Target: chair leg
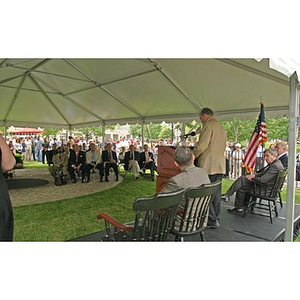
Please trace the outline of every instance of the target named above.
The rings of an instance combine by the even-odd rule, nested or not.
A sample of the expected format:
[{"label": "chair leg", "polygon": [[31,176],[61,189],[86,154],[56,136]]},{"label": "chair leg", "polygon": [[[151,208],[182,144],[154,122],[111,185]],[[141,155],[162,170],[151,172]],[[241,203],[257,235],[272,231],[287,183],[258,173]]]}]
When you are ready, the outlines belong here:
[{"label": "chair leg", "polygon": [[271,223],[273,223],[272,216],[272,207],[271,202],[273,201],[268,201],[269,215]]},{"label": "chair leg", "polygon": [[204,231],[200,232],[200,237],[201,241],[206,242]]},{"label": "chair leg", "polygon": [[278,192],[279,202],[281,207],[283,207],[281,194],[282,193]]}]

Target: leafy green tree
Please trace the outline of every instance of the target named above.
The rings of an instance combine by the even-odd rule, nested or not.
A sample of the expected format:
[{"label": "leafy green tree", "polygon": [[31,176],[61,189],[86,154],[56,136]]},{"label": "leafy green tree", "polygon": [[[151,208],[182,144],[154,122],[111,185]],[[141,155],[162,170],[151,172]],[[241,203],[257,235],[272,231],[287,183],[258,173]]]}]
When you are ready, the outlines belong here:
[{"label": "leafy green tree", "polygon": [[151,140],[159,139],[160,133],[162,129],[162,125],[160,124],[154,124],[150,123],[145,125],[145,137]]},{"label": "leafy green tree", "polygon": [[52,136],[56,137],[56,135],[62,130],[60,129],[46,128],[48,129],[44,129],[44,131],[43,135],[48,136],[46,137]]},{"label": "leafy green tree", "polygon": [[142,126],[139,124],[132,124],[131,126],[130,124],[129,130],[130,134],[135,137],[141,138],[142,136]]},{"label": "leafy green tree", "polygon": [[[85,135],[86,141],[87,141],[93,137],[94,136],[102,136],[103,131],[103,127],[102,126],[96,127],[98,126],[95,126],[91,127],[84,127],[78,128],[75,130],[84,135]],[[105,128],[106,129],[114,130],[117,125],[106,125]]]},{"label": "leafy green tree", "polygon": [[163,125],[161,130],[159,134],[159,138],[162,139],[170,139],[171,137],[172,132],[171,131],[170,127],[167,125]]},{"label": "leafy green tree", "polygon": [[235,142],[242,142],[249,141],[249,140],[254,129],[255,123],[256,125],[256,120],[240,120],[236,118],[232,119],[234,120],[223,122],[221,122],[225,129],[226,129],[227,135],[227,139],[232,141]]},{"label": "leafy green tree", "polygon": [[289,118],[286,116],[284,116],[284,117],[276,119],[267,119],[266,122],[267,126],[267,130],[268,140],[276,140],[278,139],[283,140],[288,139],[289,133]]}]

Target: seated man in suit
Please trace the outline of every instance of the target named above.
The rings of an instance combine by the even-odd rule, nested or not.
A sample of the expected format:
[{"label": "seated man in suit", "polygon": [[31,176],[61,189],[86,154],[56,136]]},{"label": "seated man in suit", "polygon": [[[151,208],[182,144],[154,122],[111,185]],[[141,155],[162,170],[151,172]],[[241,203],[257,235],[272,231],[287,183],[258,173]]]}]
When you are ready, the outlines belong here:
[{"label": "seated man in suit", "polygon": [[129,147],[129,152],[128,150],[125,154],[124,161],[124,169],[127,171],[132,169],[134,173],[134,175],[137,181],[139,179],[138,175],[140,174],[142,177],[142,173],[140,169],[139,163],[139,152],[137,151],[135,151],[135,147],[132,143]]},{"label": "seated man in suit", "polygon": [[[167,184],[160,192],[165,193],[172,192],[182,188],[186,189],[190,187],[197,187],[203,184],[211,183],[206,170],[202,168],[194,166],[195,155],[194,157],[192,150],[188,147],[184,146],[180,146],[175,149],[174,154],[174,163],[182,172],[170,178]],[[184,205],[184,203],[182,202],[179,204]]]},{"label": "seated man in suit", "polygon": [[53,157],[57,152],[57,145],[58,144],[54,143],[53,142],[52,149],[48,151],[48,165],[51,166],[49,165],[53,164]]},{"label": "seated man in suit", "polygon": [[[182,172],[170,178],[167,184],[160,192],[163,193],[173,192],[182,188],[186,189],[192,187],[197,187],[203,185],[201,184],[206,184],[211,183],[206,170],[202,168],[194,166],[195,155],[194,157],[192,150],[188,147],[184,146],[180,146],[175,149],[174,154],[174,163],[177,167],[181,169]],[[179,208],[184,209],[185,203],[185,197],[179,202]],[[207,228],[216,228],[212,226],[211,227],[207,226]]]},{"label": "seated man in suit", "polygon": [[277,151],[278,155],[278,157],[277,157],[281,162],[284,168],[287,169],[288,167],[288,157],[286,144],[283,142],[277,142],[275,147]]},{"label": "seated man in suit", "polygon": [[70,174],[72,182],[75,183],[77,182],[75,174],[75,171],[78,176],[79,176],[81,170],[82,183],[84,183],[86,158],[85,153],[86,152],[80,151],[79,150],[79,146],[78,144],[74,144],[74,149],[70,149],[70,152],[68,164],[68,170]]},{"label": "seated man in suit", "polygon": [[54,177],[55,181],[55,185],[67,184],[68,166],[68,154],[62,151],[64,147],[59,146],[56,150],[56,154],[53,156],[52,160],[53,166],[50,165],[48,168],[51,175]]},{"label": "seated man in suit", "polygon": [[263,168],[254,174],[239,177],[231,186],[227,191],[221,198],[226,202],[228,202],[231,196],[236,192],[235,207],[226,211],[233,213],[239,213],[243,212],[246,204],[247,198],[247,193],[253,192],[253,183],[255,182],[260,183],[265,185],[271,189],[274,184],[276,180],[277,175],[279,171],[284,170],[282,163],[277,159],[277,150],[268,148],[264,152],[264,156],[267,166]]},{"label": "seated man in suit", "polygon": [[90,179],[90,174],[92,168],[94,170],[97,169],[99,170],[100,179],[100,182],[103,182],[104,171],[103,166],[102,159],[100,151],[98,151],[97,152],[95,143],[91,143],[89,147],[91,149],[90,150],[86,152],[86,170],[87,180],[88,184],[91,180]]},{"label": "seated man in suit", "polygon": [[108,182],[109,169],[112,168],[113,168],[114,171],[116,176],[116,181],[118,181],[118,175],[117,156],[116,152],[112,150],[112,144],[110,143],[109,142],[106,146],[104,151],[102,151],[102,159],[105,172],[105,181]]},{"label": "seated man in suit", "polygon": [[144,152],[140,153],[140,157],[139,162],[140,168],[144,170],[142,171],[145,171],[145,169],[150,169],[152,182],[153,180],[154,182],[154,169],[156,172],[157,168],[154,159],[153,153],[149,151],[149,147],[146,143],[144,146]]}]

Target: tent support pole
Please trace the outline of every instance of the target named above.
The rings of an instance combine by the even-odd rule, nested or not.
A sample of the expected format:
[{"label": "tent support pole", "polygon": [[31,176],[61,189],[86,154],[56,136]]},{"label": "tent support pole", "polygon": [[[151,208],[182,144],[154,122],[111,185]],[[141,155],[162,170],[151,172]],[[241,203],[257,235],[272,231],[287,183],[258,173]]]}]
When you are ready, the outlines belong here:
[{"label": "tent support pole", "polygon": [[295,197],[295,182],[296,160],[296,143],[298,135],[297,118],[299,115],[299,106],[298,87],[297,89],[298,82],[298,78],[296,72],[290,77],[290,91],[289,114],[289,152],[288,166],[287,189],[286,216],[285,229],[285,241],[289,242],[293,241],[293,232]]},{"label": "tent support pole", "polygon": [[174,124],[172,121],[171,126],[171,136],[172,146],[174,143]]},{"label": "tent support pole", "polygon": [[181,143],[180,141],[181,146],[184,146],[185,144],[185,137],[184,139],[185,131],[185,123],[181,123]]},{"label": "tent support pole", "polygon": [[142,129],[141,127],[142,131],[142,142],[141,146],[143,147],[144,143],[144,119],[142,122]]},{"label": "tent support pole", "polygon": [[73,126],[69,125],[69,136],[72,136],[72,127]]},{"label": "tent support pole", "polygon": [[104,150],[105,142],[105,123],[103,123],[102,126],[102,145],[104,146],[102,146]]},{"label": "tent support pole", "polygon": [[5,142],[7,137],[7,132],[6,121],[4,123],[4,136]]}]

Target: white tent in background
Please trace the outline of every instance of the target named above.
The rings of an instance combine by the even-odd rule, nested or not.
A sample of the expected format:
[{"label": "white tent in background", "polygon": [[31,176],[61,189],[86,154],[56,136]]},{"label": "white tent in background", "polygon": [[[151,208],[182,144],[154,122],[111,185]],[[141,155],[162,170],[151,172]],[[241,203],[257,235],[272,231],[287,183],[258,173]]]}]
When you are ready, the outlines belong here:
[{"label": "white tent in background", "polygon": [[235,117],[242,119],[257,119],[260,100],[263,99],[267,119],[287,114],[290,118],[288,197],[287,201],[286,240],[292,240],[295,176],[296,139],[298,131],[297,119],[299,114],[298,91],[298,79],[295,71],[299,71],[299,65],[295,60],[256,59],[0,59],[0,123],[5,126],[25,126],[60,127],[69,128],[95,125],[135,123],[191,121],[198,118],[199,111],[204,107],[211,107],[219,120],[229,120]]}]

